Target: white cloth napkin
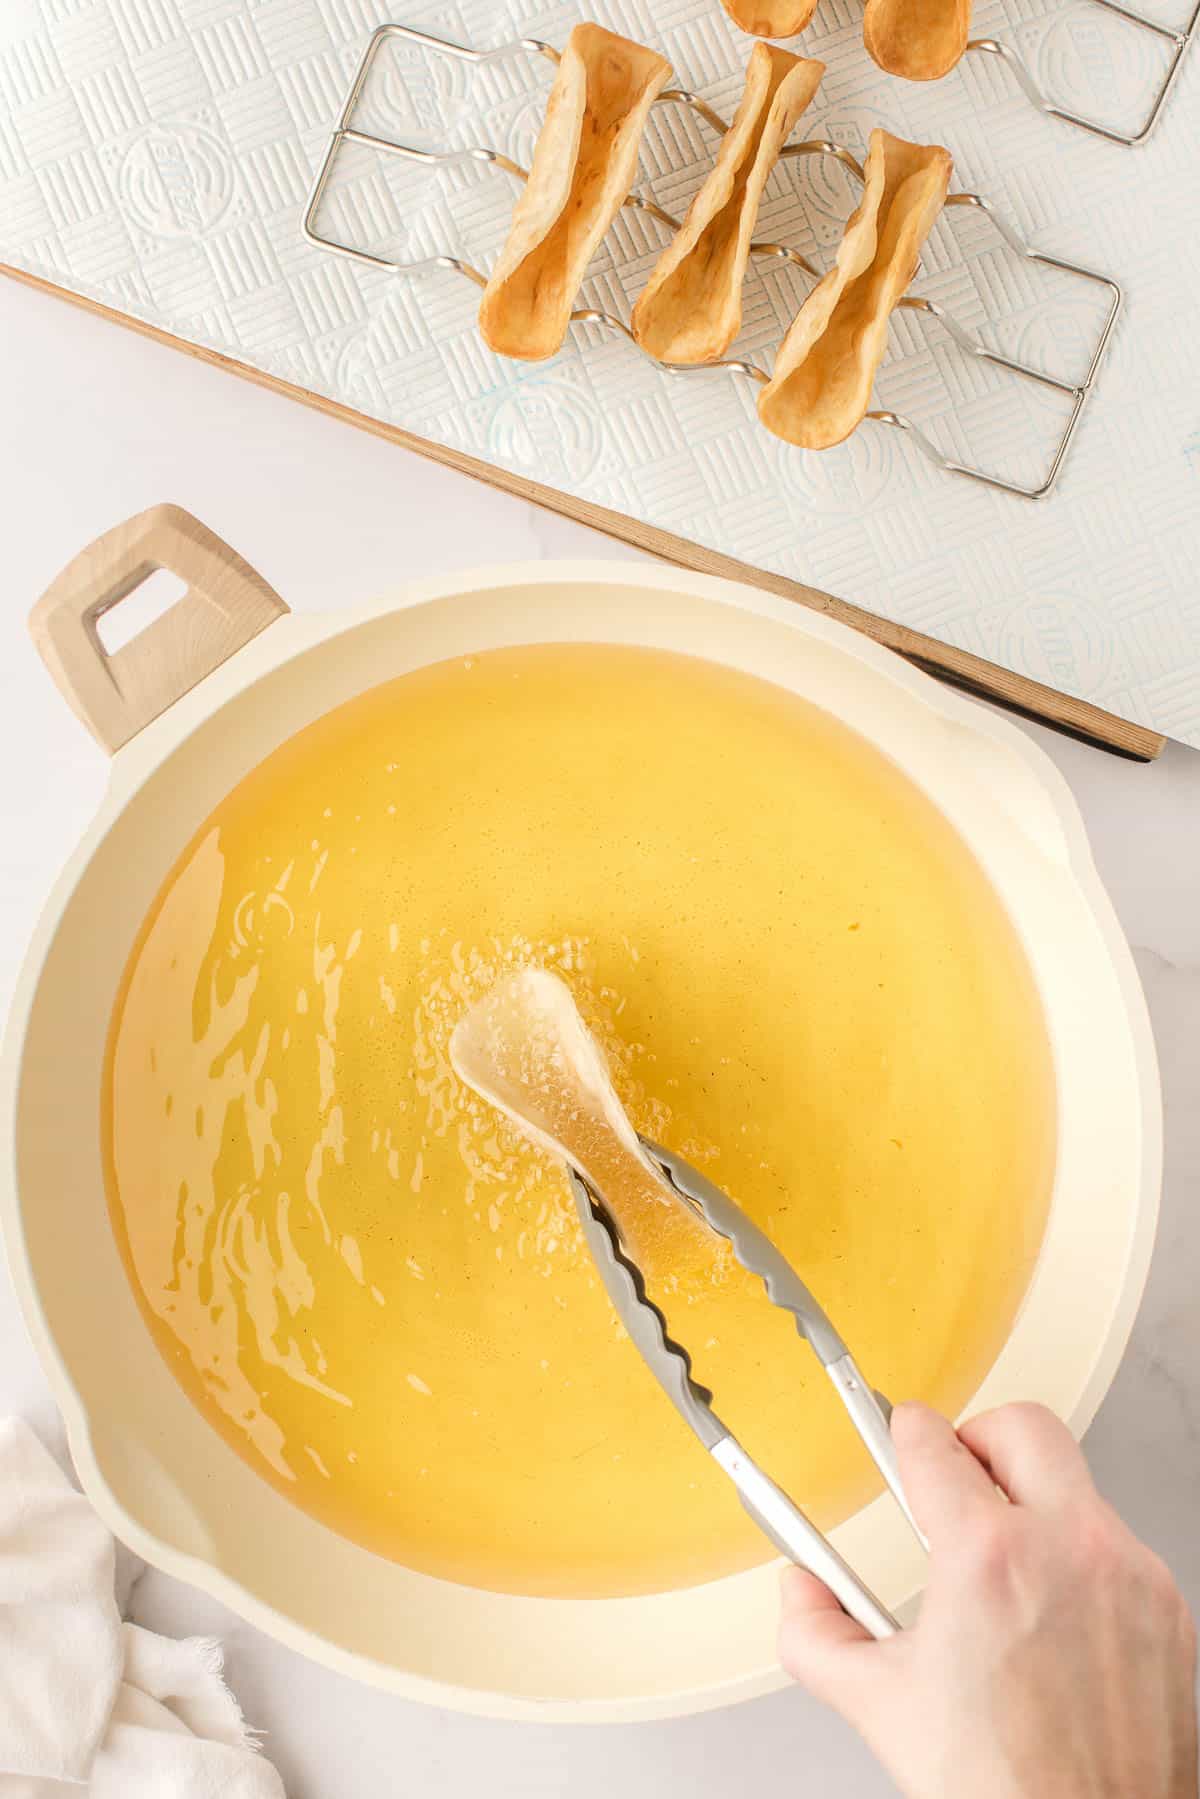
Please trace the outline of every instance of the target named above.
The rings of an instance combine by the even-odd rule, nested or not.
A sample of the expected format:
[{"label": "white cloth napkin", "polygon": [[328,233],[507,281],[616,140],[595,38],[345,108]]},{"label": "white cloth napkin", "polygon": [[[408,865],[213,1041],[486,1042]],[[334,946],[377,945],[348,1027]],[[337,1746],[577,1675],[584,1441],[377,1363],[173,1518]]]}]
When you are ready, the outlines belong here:
[{"label": "white cloth napkin", "polygon": [[83,1789],[95,1799],[285,1799],[278,1773],[261,1755],[222,1676],[221,1647],[211,1639],[170,1640],[121,1621],[114,1595],[114,1541],[106,1528],[21,1420],[0,1420],[0,1799],[79,1799]]}]

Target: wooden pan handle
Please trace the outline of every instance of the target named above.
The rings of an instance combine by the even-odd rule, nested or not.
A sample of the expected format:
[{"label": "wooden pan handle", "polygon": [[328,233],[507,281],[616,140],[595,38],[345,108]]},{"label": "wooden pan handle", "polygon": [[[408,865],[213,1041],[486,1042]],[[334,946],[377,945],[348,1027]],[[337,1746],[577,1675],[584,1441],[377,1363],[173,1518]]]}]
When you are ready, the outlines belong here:
[{"label": "wooden pan handle", "polygon": [[[104,749],[112,754],[289,608],[243,559],[183,508],[160,504],[111,530],[79,553],[57,578],[31,612],[29,625],[35,644],[64,698]],[[109,653],[100,641],[97,621],[157,569],[169,570],[187,583],[187,591],[171,608],[120,649]]]}]

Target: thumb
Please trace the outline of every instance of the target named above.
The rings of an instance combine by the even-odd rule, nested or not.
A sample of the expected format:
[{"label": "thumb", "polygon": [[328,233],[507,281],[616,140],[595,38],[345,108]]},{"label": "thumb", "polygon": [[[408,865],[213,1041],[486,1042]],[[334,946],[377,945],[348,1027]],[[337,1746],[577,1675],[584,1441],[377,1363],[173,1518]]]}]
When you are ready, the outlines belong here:
[{"label": "thumb", "polygon": [[959,1535],[981,1509],[990,1510],[1002,1501],[988,1472],[959,1438],[949,1421],[932,1409],[915,1401],[896,1405],[891,1415],[891,1429],[904,1490],[917,1520],[934,1550],[943,1542]]},{"label": "thumb", "polygon": [[872,1660],[884,1646],[876,1644],[866,1631],[844,1612],[832,1593],[817,1577],[799,1567],[789,1567],[782,1575],[782,1613],[779,1637],[779,1657],[787,1673],[814,1696],[849,1718],[856,1698],[861,1700],[866,1662]]}]

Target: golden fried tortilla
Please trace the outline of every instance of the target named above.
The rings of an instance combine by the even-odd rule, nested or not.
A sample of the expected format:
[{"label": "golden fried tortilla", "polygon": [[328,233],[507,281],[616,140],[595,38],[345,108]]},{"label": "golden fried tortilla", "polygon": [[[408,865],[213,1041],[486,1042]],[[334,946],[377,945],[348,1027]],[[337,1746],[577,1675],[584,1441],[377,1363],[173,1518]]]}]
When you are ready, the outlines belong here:
[{"label": "golden fried tortilla", "polygon": [[771,380],[759,392],[758,411],[761,422],[778,437],[805,449],[824,449],[842,442],[862,419],[868,407],[874,378],[885,351],[889,317],[917,271],[920,248],[944,204],[953,162],[944,147],[911,144],[877,128],[871,135],[865,166],[866,181],[860,205],[848,221],[835,262],[801,306],[779,350]]},{"label": "golden fried tortilla", "polygon": [[481,333],[491,349],[513,358],[537,360],[553,355],[562,345],[572,307],[588,263],[633,183],[639,143],[650,107],[670,76],[670,65],[657,53],[588,22],[573,28],[563,52],[534,152],[529,177],[515,205],[509,233],[483,293],[478,316]]},{"label": "golden fried tortilla", "polygon": [[741,324],[741,289],[762,191],[787,137],[814,96],[825,65],[761,43],[751,52],[743,96],[708,177],[694,198],[680,230],[662,254],[634,308],[631,323],[638,344],[665,361],[699,364],[718,359],[736,336]]},{"label": "golden fried tortilla", "polygon": [[864,43],[869,55],[883,71],[911,80],[924,81],[941,78],[957,64],[967,47],[972,0],[867,0],[864,16]]},{"label": "golden fried tortilla", "polygon": [[815,10],[816,0],[721,0],[726,12],[740,29],[752,35],[767,38],[787,38],[795,35],[807,26]]}]

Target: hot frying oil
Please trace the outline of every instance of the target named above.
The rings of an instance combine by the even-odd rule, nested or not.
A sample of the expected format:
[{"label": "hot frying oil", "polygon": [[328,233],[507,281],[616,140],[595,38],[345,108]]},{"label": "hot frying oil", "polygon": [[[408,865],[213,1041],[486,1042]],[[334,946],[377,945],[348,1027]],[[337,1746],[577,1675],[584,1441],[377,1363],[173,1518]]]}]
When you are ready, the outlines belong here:
[{"label": "hot frying oil", "polygon": [[[981,871],[942,818],[885,758],[820,711],[757,679],[669,653],[571,644],[496,651],[430,667],[378,687],[316,722],[266,758],[209,817],[166,881],[132,953],[111,1032],[104,1117],[113,1226],[150,1330],[180,1382],[220,1434],[286,1496],[348,1537],[411,1566],[475,1585],[533,1593],[608,1594],[663,1588],[732,1572],[770,1554],[726,1483],[657,1388],[613,1316],[576,1225],[563,1174],[454,1078],[447,1039],[464,1009],[505,972],[539,963],[563,976],[610,1057],[618,1090],[638,1128],[684,1153],[746,1208],[793,1260],[878,1386],[953,1411],[965,1403],[1001,1347],[1027,1284],[1044,1225],[1053,1168],[1053,1079],[1038,1001],[1015,935]],[[666,1234],[651,1257],[651,1285],[725,1420],[826,1528],[875,1490],[873,1470],[812,1355],[754,1282],[696,1233]]]}]

